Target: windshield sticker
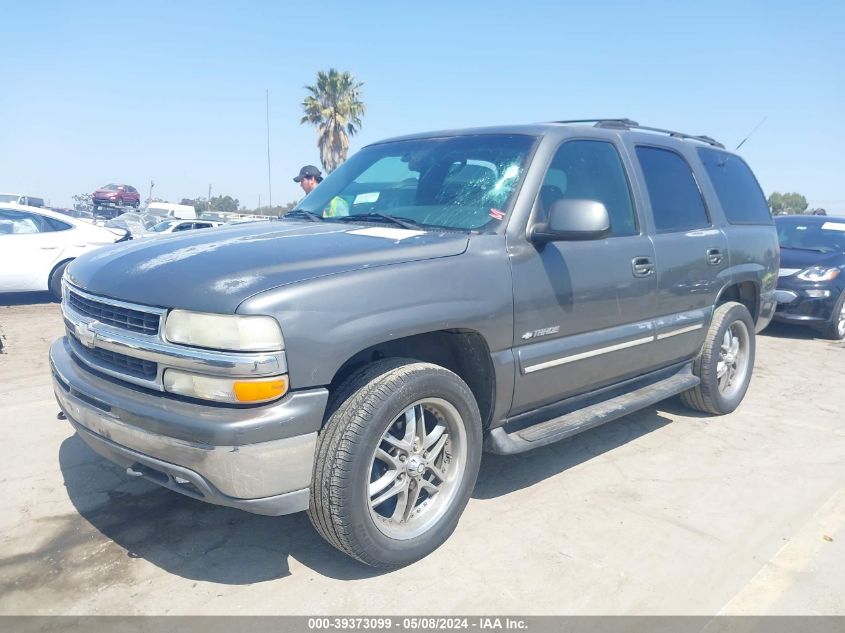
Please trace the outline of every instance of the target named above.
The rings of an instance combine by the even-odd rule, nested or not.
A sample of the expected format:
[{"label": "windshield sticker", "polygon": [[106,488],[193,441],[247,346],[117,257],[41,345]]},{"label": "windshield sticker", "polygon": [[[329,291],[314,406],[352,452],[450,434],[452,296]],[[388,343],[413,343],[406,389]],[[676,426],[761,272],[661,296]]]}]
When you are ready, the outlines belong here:
[{"label": "windshield sticker", "polygon": [[409,238],[425,234],[425,231],[410,230],[398,228],[376,227],[367,228],[349,231],[349,234],[370,236],[371,237],[379,237],[399,241]]},{"label": "windshield sticker", "polygon": [[372,192],[368,193],[357,194],[353,201],[353,205],[376,202],[379,198],[380,192]]},{"label": "windshield sticker", "polygon": [[824,230],[828,230],[841,231],[845,232],[845,223],[831,222],[826,222],[820,227]]}]

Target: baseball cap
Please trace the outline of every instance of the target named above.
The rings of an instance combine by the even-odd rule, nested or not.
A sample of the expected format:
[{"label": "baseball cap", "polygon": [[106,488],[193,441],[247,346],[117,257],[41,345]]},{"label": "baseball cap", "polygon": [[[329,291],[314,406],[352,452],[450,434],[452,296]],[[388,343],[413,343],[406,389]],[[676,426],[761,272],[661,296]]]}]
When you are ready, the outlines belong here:
[{"label": "baseball cap", "polygon": [[293,178],[293,181],[298,183],[304,178],[314,177],[318,178],[322,178],[321,171],[316,167],[312,165],[307,165],[302,167],[297,177]]}]

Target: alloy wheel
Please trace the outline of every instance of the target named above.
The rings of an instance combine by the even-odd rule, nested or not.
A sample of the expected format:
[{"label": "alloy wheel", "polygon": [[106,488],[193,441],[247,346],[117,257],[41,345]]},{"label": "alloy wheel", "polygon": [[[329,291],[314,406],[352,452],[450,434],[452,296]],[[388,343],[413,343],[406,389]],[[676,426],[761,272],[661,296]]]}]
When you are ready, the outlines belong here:
[{"label": "alloy wheel", "polygon": [[732,396],[744,383],[749,367],[749,357],[748,353],[749,339],[749,332],[744,322],[738,320],[731,323],[725,332],[720,345],[716,372],[719,391],[726,397]]},{"label": "alloy wheel", "polygon": [[392,420],[382,435],[371,459],[369,485],[366,493],[371,516],[378,529],[388,537],[402,540],[414,538],[432,527],[445,514],[455,497],[464,474],[467,455],[467,441],[464,423],[456,408],[446,401],[438,398],[428,398],[414,403]]}]

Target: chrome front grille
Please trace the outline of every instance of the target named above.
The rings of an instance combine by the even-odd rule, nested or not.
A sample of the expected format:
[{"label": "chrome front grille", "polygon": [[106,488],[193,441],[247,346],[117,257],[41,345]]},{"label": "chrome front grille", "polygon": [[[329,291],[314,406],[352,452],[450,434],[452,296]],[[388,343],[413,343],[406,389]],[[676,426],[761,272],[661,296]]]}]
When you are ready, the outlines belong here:
[{"label": "chrome front grille", "polygon": [[114,378],[157,391],[164,391],[163,373],[170,368],[212,376],[255,378],[288,373],[285,351],[263,352],[235,352],[204,349],[171,343],[163,339],[161,332],[167,309],[113,299],[92,294],[65,281],[63,285],[62,313],[65,320],[68,341],[74,358],[81,364]]},{"label": "chrome front grille", "polygon": [[158,333],[160,324],[160,315],[156,313],[146,312],[96,300],[84,296],[69,288],[67,295],[67,302],[76,312],[105,324],[130,331],[143,334],[154,335]]},{"label": "chrome front grille", "polygon": [[94,361],[93,365],[99,368],[127,374],[148,380],[154,380],[157,375],[158,367],[156,362],[130,356],[97,347],[91,348],[85,346],[68,330],[69,335],[75,344],[72,348],[73,353],[83,360],[88,359]]}]

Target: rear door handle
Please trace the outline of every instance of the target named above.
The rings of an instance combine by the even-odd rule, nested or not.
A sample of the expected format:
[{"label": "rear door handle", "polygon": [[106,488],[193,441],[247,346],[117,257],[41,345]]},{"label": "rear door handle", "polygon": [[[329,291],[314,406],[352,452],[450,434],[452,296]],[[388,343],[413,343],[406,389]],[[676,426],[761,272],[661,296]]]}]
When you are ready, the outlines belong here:
[{"label": "rear door handle", "polygon": [[709,248],[706,252],[707,260],[708,264],[713,265],[718,265],[722,263],[723,257],[721,250],[717,248]]},{"label": "rear door handle", "polygon": [[632,259],[632,272],[635,277],[647,277],[655,273],[655,266],[653,260],[649,257],[640,256],[642,257],[636,257]]}]

